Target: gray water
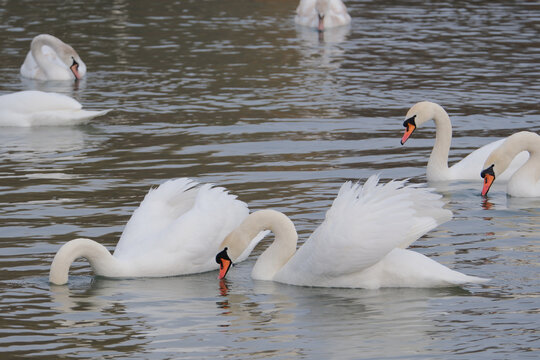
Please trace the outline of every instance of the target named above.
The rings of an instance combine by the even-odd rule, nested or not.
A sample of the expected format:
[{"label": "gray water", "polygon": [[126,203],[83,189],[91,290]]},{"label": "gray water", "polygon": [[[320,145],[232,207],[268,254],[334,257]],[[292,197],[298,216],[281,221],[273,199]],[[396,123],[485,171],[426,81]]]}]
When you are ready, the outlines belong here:
[{"label": "gray water", "polygon": [[[95,278],[84,259],[74,263],[67,286],[52,286],[47,281],[52,257],[62,244],[76,237],[90,237],[113,250],[125,223],[150,188],[172,178],[188,177],[225,186],[255,209],[272,208],[285,212],[295,222],[302,241],[319,225],[343,181],[380,173],[383,179],[410,178],[412,182],[425,183],[425,164],[433,143],[434,124],[419,129],[404,147],[399,144],[405,111],[417,101],[430,100],[443,105],[453,119],[454,133],[450,162],[456,161],[479,146],[521,130],[539,131],[540,5],[527,1],[346,1],[353,20],[351,28],[326,32],[322,38],[314,31],[298,28],[292,23],[297,1],[260,0],[153,1],[0,1],[0,94],[29,89],[55,91],[75,97],[88,109],[115,109],[83,126],[48,128],[0,128],[0,356],[6,359],[19,356],[46,358],[202,359],[217,358],[250,359],[535,359],[540,356],[539,311],[540,200],[507,198],[503,185],[495,184],[487,200],[480,198],[481,180],[434,185],[455,217],[415,243],[413,249],[465,274],[492,278],[488,284],[444,289],[385,289],[379,290],[306,288],[250,280],[250,270],[261,248],[233,270],[221,285],[213,273],[158,279],[114,280]],[[23,80],[18,72],[34,35],[50,32],[73,46],[87,64],[89,74],[80,84]]]}]

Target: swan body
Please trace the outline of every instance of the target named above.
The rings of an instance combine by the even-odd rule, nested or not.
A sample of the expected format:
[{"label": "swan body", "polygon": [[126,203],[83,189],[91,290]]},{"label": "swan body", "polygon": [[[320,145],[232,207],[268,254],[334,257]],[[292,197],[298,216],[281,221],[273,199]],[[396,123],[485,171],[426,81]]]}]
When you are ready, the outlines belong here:
[{"label": "swan body", "polygon": [[[401,141],[402,145],[405,143],[415,129],[430,120],[434,120],[436,127],[436,136],[435,143],[428,162],[426,172],[426,176],[429,181],[462,180],[478,180],[478,175],[482,169],[484,162],[492,151],[501,146],[505,139],[498,140],[483,146],[474,151],[457,163],[448,168],[448,158],[452,137],[452,127],[450,119],[446,111],[439,105],[433,102],[423,101],[412,106],[407,113],[404,125],[406,129]],[[504,181],[508,181],[512,174],[528,160],[528,153],[524,152],[517,156],[507,169],[501,174],[500,179]]]},{"label": "swan body", "polygon": [[527,162],[516,171],[509,180],[507,186],[507,194],[516,197],[540,197],[540,135],[532,132],[524,131],[513,134],[504,140],[502,145],[493,151],[485,161],[481,175],[484,179],[484,186],[482,192],[482,196],[487,194],[494,180],[509,167],[514,158],[523,151],[528,152],[530,156]]},{"label": "swan body", "polygon": [[347,8],[341,0],[301,0],[296,11],[295,22],[300,25],[316,28],[320,31],[323,31],[328,28],[336,27],[346,25],[351,22],[351,18],[347,11]]},{"label": "swan body", "polygon": [[42,34],[33,38],[29,51],[20,69],[20,74],[24,77],[39,80],[78,80],[85,76],[86,72],[86,65],[74,49],[69,45],[54,36],[46,34]]},{"label": "swan body", "polygon": [[80,103],[71,97],[61,94],[31,90],[2,95],[0,97],[0,126],[15,126],[20,127],[43,126],[71,125],[83,123],[95,117],[106,114],[110,110],[96,111],[83,110]]},{"label": "swan body", "polygon": [[[241,254],[243,244],[247,244],[250,237],[262,230],[272,230],[276,239],[260,256],[253,268],[252,277],[259,280],[270,280],[295,285],[310,286],[363,288],[374,289],[384,287],[433,287],[450,286],[487,281],[481,278],[469,276],[452,270],[421,254],[405,249],[414,241],[429,231],[452,217],[452,213],[442,207],[440,196],[427,189],[411,185],[405,186],[404,181],[392,181],[383,185],[378,183],[378,176],[371,176],[363,186],[346,182],[341,188],[323,222],[300,248],[296,250],[297,234],[293,223],[285,214],[272,210],[260,210],[249,215],[221,244],[222,256],[227,256],[232,261]],[[220,278],[226,274],[227,268],[221,267]],[[221,259],[218,253],[217,262]]]},{"label": "swan body", "polygon": [[[226,235],[240,224],[249,212],[247,205],[221,187],[212,187],[208,183],[196,188],[197,183],[187,178],[182,178],[167,181],[155,189],[151,189],[129,220],[112,255],[104,246],[92,240],[82,238],[69,241],[58,250],[51,265],[49,279],[52,284],[67,284],[69,268],[75,259],[82,257],[87,259],[96,275],[115,278],[130,277],[158,277],[197,273],[217,269],[214,257]],[[264,234],[259,234],[242,249],[246,252],[239,257],[244,260]]]}]

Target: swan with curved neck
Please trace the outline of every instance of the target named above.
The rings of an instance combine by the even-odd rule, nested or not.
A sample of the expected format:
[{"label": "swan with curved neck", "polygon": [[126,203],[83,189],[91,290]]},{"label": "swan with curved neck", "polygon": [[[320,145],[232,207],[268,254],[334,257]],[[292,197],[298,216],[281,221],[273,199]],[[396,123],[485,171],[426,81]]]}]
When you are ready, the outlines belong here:
[{"label": "swan with curved neck", "polygon": [[69,45],[54,36],[46,34],[35,36],[31,43],[30,49],[21,67],[20,72],[23,77],[39,80],[78,80],[83,78],[86,73],[86,65],[74,49]]},{"label": "swan with curved neck", "polygon": [[346,25],[351,22],[351,18],[347,11],[347,8],[341,0],[301,0],[296,10],[295,22],[300,25],[316,28],[319,31],[323,31],[326,29]]},{"label": "swan with curved neck", "polygon": [[482,191],[483,196],[487,195],[495,179],[506,170],[514,158],[523,151],[528,152],[530,156],[527,162],[514,173],[507,184],[507,194],[516,197],[540,197],[540,135],[532,132],[522,131],[509,136],[500,147],[493,151],[485,161],[481,177],[485,179]]},{"label": "swan with curved neck", "polygon": [[[424,101],[415,104],[408,111],[403,125],[406,129],[401,141],[402,146],[408,140],[417,127],[430,120],[434,121],[436,125],[436,136],[434,145],[427,165],[426,176],[429,181],[460,180],[478,180],[478,174],[482,169],[482,165],[491,152],[502,144],[504,139],[499,140],[483,146],[473,152],[457,163],[450,167],[448,165],[448,158],[452,137],[452,127],[450,119],[446,111],[439,105],[432,102]],[[518,155],[505,172],[501,173],[501,179],[507,181],[513,173],[527,161],[528,156],[526,152]]]},{"label": "swan with curved neck", "polygon": [[240,226],[231,232],[221,244],[222,251],[215,257],[220,266],[219,278],[225,277],[232,263],[240,256],[242,249],[253,235],[263,230],[271,230],[275,236],[274,242],[260,255],[252,270],[252,278],[259,280],[270,280],[295,285],[310,286],[363,288],[398,287],[428,287],[451,286],[485,281],[485,279],[465,275],[450,269],[418,253],[405,249],[415,240],[451,217],[451,212],[442,208],[442,203],[439,196],[426,189],[415,186],[405,186],[403,181],[393,181],[386,184],[378,184],[378,177],[372,175],[363,186],[348,182],[343,185],[324,221],[301,247],[296,250],[298,236],[292,221],[283,213],[273,210],[260,210],[249,215]]},{"label": "swan with curved neck", "polygon": [[[214,261],[214,256],[226,235],[235,228],[245,219],[249,212],[246,204],[227,192],[223,187],[212,187],[209,183],[196,188],[197,183],[187,178],[181,178],[164,182],[156,189],[151,189],[127,223],[113,255],[102,245],[92,240],[81,238],[69,241],[60,248],[54,257],[50,270],[49,279],[52,284],[65,284],[68,280],[69,269],[74,260],[81,257],[87,259],[96,275],[113,278],[134,277],[159,277],[198,273],[213,270],[218,267]],[[241,260],[245,259],[264,234],[257,234],[248,242],[240,246],[243,253],[239,255]]]}]

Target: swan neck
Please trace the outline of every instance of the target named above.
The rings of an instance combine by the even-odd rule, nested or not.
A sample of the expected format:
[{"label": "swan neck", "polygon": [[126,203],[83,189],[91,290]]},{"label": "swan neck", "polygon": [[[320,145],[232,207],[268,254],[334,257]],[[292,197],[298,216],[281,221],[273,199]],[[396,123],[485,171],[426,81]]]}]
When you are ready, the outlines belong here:
[{"label": "swan neck", "polygon": [[294,224],[287,216],[280,212],[272,210],[262,210],[252,214],[252,220],[257,223],[258,230],[271,230],[274,234],[274,241],[259,257],[252,271],[252,276],[254,279],[267,280],[271,280],[274,276],[289,260],[295,254],[298,237]]},{"label": "swan neck", "polygon": [[69,270],[72,263],[78,258],[83,257],[87,259],[96,275],[109,276],[114,276],[118,274],[120,270],[120,265],[117,259],[113,257],[109,251],[102,245],[92,240],[80,238],[70,241],[62,246],[56,254],[51,265],[49,277],[50,282],[54,284],[61,285],[67,283]]},{"label": "swan neck", "polygon": [[52,36],[48,35],[39,35],[32,40],[31,47],[31,51],[32,55],[36,62],[39,66],[44,72],[49,73],[55,68],[66,70],[61,65],[49,59],[43,55],[42,46],[48,46],[53,49],[59,59],[63,59],[62,58],[65,52],[64,48],[69,46],[60,40]]},{"label": "swan neck", "polygon": [[437,106],[434,111],[433,120],[436,126],[436,135],[435,142],[427,166],[427,175],[428,179],[434,179],[434,173],[439,174],[446,172],[448,172],[448,158],[452,137],[452,127],[450,119],[443,107]]},{"label": "swan neck", "polygon": [[492,152],[484,164],[484,168],[485,168],[494,164],[494,169],[496,176],[502,173],[506,170],[513,160],[520,152],[525,151],[529,152],[530,156],[526,163],[519,169],[515,172],[512,178],[516,177],[517,178],[524,176],[531,176],[537,182],[540,178],[540,136],[535,133],[524,131],[513,134],[507,138],[501,146]]}]

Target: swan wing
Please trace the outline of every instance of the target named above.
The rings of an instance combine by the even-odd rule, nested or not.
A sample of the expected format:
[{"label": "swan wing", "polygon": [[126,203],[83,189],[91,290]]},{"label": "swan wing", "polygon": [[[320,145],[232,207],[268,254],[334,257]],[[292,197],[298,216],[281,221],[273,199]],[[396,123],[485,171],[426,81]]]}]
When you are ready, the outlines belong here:
[{"label": "swan wing", "polygon": [[[506,138],[504,138],[485,145],[473,151],[467,156],[457,163],[450,167],[452,178],[461,179],[465,179],[481,181],[480,172],[483,170],[484,164],[491,152],[502,145]],[[497,179],[499,181],[508,181],[513,174],[528,160],[529,156],[528,152],[523,151],[516,156],[509,166]]]},{"label": "swan wing", "polygon": [[113,255],[121,259],[129,259],[131,264],[137,264],[138,270],[146,275],[175,275],[193,273],[216,269],[215,256],[223,239],[247,217],[249,211],[246,204],[227,192],[224,188],[206,184],[194,190],[195,183],[188,179],[178,179],[164,183],[157,189],[150,192],[130,219]]},{"label": "swan wing", "polygon": [[[363,185],[346,182],[341,188],[324,221],[284,267],[276,275],[275,280],[300,285],[320,285],[331,286],[332,281],[358,273],[376,264],[395,248],[405,247],[425,233],[451,217],[451,212],[443,209],[440,197],[428,189],[412,185],[405,185],[405,181],[391,181],[385,184],[378,184],[379,176],[371,176]],[[431,217],[432,212],[437,215]]]}]

